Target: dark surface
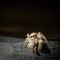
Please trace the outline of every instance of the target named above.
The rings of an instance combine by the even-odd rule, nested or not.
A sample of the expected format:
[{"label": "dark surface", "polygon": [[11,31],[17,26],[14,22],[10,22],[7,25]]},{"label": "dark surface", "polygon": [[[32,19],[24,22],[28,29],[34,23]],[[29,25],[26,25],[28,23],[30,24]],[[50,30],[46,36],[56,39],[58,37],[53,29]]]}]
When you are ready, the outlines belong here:
[{"label": "dark surface", "polygon": [[60,43],[57,39],[57,41],[48,41],[48,44],[47,45],[49,49],[51,52],[51,54],[42,53],[41,56],[37,56],[36,54],[32,54],[27,48],[24,48],[24,41],[25,39],[18,38],[8,37],[0,36],[0,60],[59,60],[60,50]]}]

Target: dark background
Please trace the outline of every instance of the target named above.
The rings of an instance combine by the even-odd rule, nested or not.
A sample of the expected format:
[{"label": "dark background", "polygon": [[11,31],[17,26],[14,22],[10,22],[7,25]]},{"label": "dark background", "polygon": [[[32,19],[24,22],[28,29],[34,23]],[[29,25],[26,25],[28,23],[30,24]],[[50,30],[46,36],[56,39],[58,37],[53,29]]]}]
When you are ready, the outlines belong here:
[{"label": "dark background", "polygon": [[49,39],[60,39],[60,25],[59,27],[60,23],[59,24],[60,16],[60,4],[56,2],[37,2],[39,3],[35,2],[34,3],[30,2],[32,3],[28,2],[17,2],[13,3],[1,3],[0,6],[0,16],[1,14],[0,19],[0,35],[3,36],[9,36],[16,37],[25,38],[26,34],[29,33],[36,31],[36,32],[40,31],[45,34],[45,36]]}]

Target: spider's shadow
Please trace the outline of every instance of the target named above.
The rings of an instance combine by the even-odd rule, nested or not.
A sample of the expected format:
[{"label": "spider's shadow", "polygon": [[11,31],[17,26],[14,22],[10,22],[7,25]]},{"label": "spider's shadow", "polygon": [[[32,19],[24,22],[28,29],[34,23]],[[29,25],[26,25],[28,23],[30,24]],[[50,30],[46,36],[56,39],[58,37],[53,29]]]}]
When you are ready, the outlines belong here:
[{"label": "spider's shadow", "polygon": [[43,53],[50,54],[51,53],[50,49],[49,49],[47,44],[45,43],[43,43],[43,50],[40,51]]},{"label": "spider's shadow", "polygon": [[[43,55],[43,53],[47,54],[51,54],[51,53],[50,49],[49,49],[47,44],[45,43],[43,43],[43,46],[41,51]],[[36,49],[36,53],[39,57],[40,55],[40,54]]]}]

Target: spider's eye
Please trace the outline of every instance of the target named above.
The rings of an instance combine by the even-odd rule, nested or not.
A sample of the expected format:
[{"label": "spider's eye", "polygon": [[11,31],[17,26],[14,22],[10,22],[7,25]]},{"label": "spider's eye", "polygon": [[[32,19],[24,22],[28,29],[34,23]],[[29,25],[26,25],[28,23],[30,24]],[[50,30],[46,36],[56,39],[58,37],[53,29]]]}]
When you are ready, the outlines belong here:
[{"label": "spider's eye", "polygon": [[31,38],[33,37],[32,35]]},{"label": "spider's eye", "polygon": [[30,37],[32,38],[36,36],[34,35],[32,36]]},{"label": "spider's eye", "polygon": [[35,35],[32,36],[35,37]]}]

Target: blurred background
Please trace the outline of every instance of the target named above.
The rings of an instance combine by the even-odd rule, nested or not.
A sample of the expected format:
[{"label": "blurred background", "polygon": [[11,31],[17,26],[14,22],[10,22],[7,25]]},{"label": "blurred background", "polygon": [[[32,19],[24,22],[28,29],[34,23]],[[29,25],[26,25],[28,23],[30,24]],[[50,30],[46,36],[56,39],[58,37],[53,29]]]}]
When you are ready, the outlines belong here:
[{"label": "blurred background", "polygon": [[48,39],[60,39],[60,25],[59,27],[60,23],[59,24],[60,16],[60,7],[59,3],[55,2],[41,2],[37,3],[37,2],[32,3],[28,2],[22,2],[24,3],[20,2],[15,2],[17,3],[7,3],[7,4],[5,3],[1,3],[0,6],[0,36],[9,36],[14,37],[25,38],[27,33],[35,32],[39,32],[39,31],[43,33]]}]

